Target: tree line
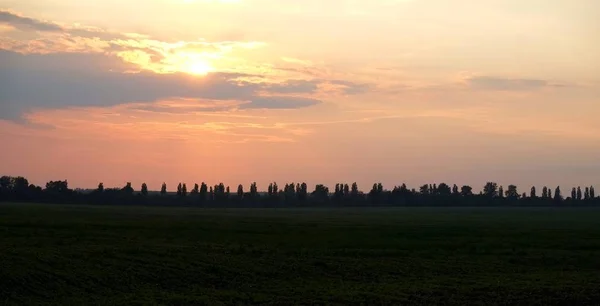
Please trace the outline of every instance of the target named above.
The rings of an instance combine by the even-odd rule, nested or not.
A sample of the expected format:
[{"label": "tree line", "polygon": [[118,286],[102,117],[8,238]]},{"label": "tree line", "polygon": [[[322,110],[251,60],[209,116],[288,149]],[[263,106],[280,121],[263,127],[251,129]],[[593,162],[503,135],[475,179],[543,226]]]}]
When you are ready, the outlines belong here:
[{"label": "tree line", "polygon": [[131,183],[119,188],[105,188],[101,182],[96,189],[89,191],[69,189],[68,180],[48,181],[44,188],[32,184],[24,177],[1,176],[0,181],[0,201],[9,202],[25,202],[81,204],[128,205],[169,205],[215,207],[270,207],[367,206],[589,206],[600,205],[600,197],[596,197],[594,187],[574,187],[566,195],[560,187],[553,188],[543,187],[540,193],[535,187],[531,187],[528,192],[520,192],[516,185],[510,185],[505,188],[493,182],[487,182],[479,193],[475,193],[471,186],[449,185],[445,183],[423,185],[416,189],[409,189],[405,184],[394,186],[392,190],[385,189],[381,183],[374,184],[368,192],[360,191],[357,184],[337,183],[332,191],[326,185],[318,184],[310,191],[306,183],[287,183],[281,187],[276,183],[270,183],[266,192],[259,192],[256,182],[251,184],[247,191],[243,185],[238,185],[234,192],[222,183],[211,186],[205,183],[195,184],[190,188],[184,183],[179,183],[171,193],[164,182],[158,192],[152,192],[145,183],[140,186],[139,190],[135,190]]}]

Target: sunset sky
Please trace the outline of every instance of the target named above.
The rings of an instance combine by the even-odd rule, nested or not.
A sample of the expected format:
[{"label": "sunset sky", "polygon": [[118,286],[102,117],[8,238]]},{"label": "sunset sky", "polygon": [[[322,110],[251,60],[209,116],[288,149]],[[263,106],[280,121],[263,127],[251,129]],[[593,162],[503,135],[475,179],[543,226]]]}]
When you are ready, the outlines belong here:
[{"label": "sunset sky", "polygon": [[92,188],[102,181],[106,187],[117,187],[131,181],[137,190],[144,181],[155,191],[165,181],[172,191],[178,182],[249,186],[254,180],[263,191],[271,180],[282,184],[303,181],[313,185],[357,182],[364,191],[377,181],[388,188],[405,183],[413,188],[425,183],[469,184],[479,191],[486,181],[519,185],[521,193],[533,186],[563,186],[565,193],[573,186],[600,185],[600,0],[293,0],[0,0],[0,141],[3,145],[0,175],[20,175],[41,186],[48,180],[68,179],[71,187]]}]

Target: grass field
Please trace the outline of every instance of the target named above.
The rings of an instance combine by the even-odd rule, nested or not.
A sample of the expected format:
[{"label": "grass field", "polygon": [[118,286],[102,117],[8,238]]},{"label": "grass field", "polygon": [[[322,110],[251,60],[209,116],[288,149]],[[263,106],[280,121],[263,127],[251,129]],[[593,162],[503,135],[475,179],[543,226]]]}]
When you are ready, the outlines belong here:
[{"label": "grass field", "polygon": [[438,304],[471,305],[475,304],[570,305],[597,304],[600,300],[600,209],[501,209],[421,208],[367,209],[251,209],[209,210],[185,208],[99,207],[10,204],[0,204],[0,305],[52,304],[73,305],[137,304],[190,305],[273,304],[281,305],[353,304]]}]

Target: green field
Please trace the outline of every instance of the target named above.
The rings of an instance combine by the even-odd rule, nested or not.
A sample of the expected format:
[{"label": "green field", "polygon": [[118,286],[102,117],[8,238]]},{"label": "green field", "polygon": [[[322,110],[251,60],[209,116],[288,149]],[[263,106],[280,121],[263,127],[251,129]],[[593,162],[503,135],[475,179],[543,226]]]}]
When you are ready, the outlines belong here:
[{"label": "green field", "polygon": [[452,304],[456,305],[477,304],[568,305],[597,304],[600,300],[600,209],[436,208],[332,209],[218,209],[66,206],[18,204],[0,204],[0,305],[58,304],[63,305],[148,304],[177,305],[203,305],[260,304],[293,305],[335,304],[340,305],[369,304]]}]

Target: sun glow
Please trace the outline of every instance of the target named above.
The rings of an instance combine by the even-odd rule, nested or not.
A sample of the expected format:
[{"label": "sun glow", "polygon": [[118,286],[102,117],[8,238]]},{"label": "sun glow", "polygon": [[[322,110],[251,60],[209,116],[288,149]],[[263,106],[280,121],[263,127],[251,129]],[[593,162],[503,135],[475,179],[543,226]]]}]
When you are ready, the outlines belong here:
[{"label": "sun glow", "polygon": [[187,66],[186,71],[187,72],[191,74],[198,75],[205,75],[214,70],[213,69],[206,61],[200,60],[195,60],[190,62],[185,66]]}]

